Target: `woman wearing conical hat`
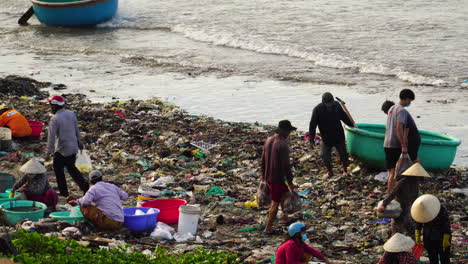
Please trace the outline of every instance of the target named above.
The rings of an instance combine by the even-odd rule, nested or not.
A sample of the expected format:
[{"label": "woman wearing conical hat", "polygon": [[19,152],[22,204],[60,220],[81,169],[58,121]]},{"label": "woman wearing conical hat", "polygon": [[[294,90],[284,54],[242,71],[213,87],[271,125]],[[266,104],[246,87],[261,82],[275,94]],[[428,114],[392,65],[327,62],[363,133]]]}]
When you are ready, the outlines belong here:
[{"label": "woman wearing conical hat", "polygon": [[426,177],[430,177],[420,163],[416,163],[405,171],[397,182],[391,193],[387,196],[382,205],[376,211],[383,212],[386,206],[390,204],[391,201],[395,199],[400,203],[402,210],[401,214],[399,217],[392,220],[392,233],[394,234],[398,232],[412,236],[414,234],[415,224],[412,220],[410,214],[411,206],[418,196],[420,179]]},{"label": "woman wearing conical hat", "polygon": [[450,250],[451,228],[448,213],[446,209],[435,196],[427,194],[416,199],[411,208],[411,215],[413,219],[417,224],[415,233],[416,243],[422,243],[421,234],[421,230],[423,230],[423,237],[425,249],[427,250],[431,264],[450,264]]},{"label": "woman wearing conical hat", "polygon": [[400,233],[396,233],[384,244],[384,248],[385,252],[381,259],[379,260],[378,264],[418,264],[419,262],[413,254],[411,253],[415,243],[411,238],[404,235]]},{"label": "woman wearing conical hat", "polygon": [[54,190],[50,188],[47,176],[46,174],[47,170],[37,159],[33,158],[23,165],[19,170],[24,174],[18,182],[14,185],[12,189],[12,193],[17,192],[23,192],[27,200],[42,202],[54,210],[58,202],[58,195]]}]

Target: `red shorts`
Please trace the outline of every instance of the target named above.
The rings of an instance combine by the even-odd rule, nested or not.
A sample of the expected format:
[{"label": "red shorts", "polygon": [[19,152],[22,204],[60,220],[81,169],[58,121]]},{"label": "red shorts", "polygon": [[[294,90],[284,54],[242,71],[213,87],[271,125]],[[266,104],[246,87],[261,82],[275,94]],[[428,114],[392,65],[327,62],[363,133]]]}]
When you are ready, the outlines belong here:
[{"label": "red shorts", "polygon": [[283,182],[281,183],[269,183],[270,191],[270,196],[271,200],[275,202],[280,203],[285,194],[289,192],[289,189],[287,185]]}]

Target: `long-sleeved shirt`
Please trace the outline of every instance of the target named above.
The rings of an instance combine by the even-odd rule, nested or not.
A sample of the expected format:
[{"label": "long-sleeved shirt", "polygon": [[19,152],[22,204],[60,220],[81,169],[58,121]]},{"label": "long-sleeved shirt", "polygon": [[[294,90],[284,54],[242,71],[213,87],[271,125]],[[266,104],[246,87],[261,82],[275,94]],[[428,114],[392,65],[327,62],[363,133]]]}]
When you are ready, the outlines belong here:
[{"label": "long-sleeved shirt", "polygon": [[321,135],[322,139],[325,144],[329,146],[334,146],[341,143],[345,142],[345,137],[343,128],[341,122],[342,121],[349,126],[353,126],[352,122],[337,102],[335,102],[333,106],[331,111],[328,110],[325,104],[321,103],[314,108],[309,126],[309,133],[311,143],[314,139],[316,134],[316,129],[318,125]]},{"label": "long-sleeved shirt", "polygon": [[419,230],[423,229],[423,236],[425,241],[436,240],[442,240],[444,234],[451,234],[451,228],[449,216],[445,206],[441,205],[439,213],[436,218],[429,222],[424,224],[418,223],[416,228]]},{"label": "long-sleeved shirt", "polygon": [[66,157],[76,154],[78,151],[80,139],[80,133],[78,128],[77,119],[75,113],[69,110],[61,109],[51,118],[49,125],[48,132],[48,153],[51,154],[58,152]]},{"label": "long-sleeved shirt", "polygon": [[45,195],[45,194],[50,188],[48,181],[47,175],[45,174],[28,174],[24,176],[17,182],[16,182],[12,189],[15,191],[24,186],[26,196],[40,196]]},{"label": "long-sleeved shirt", "polygon": [[[401,264],[419,264],[419,262],[413,254],[408,252],[401,252],[396,254],[398,254],[398,263]],[[379,260],[378,264],[387,264],[389,263],[385,261],[386,255],[389,253],[385,253],[383,257]]]},{"label": "long-sleeved shirt", "polygon": [[128,200],[128,194],[117,187],[116,185],[104,182],[101,181],[92,186],[86,193],[85,196],[77,200],[77,203],[81,206],[86,206],[94,203],[97,208],[102,211],[104,215],[113,220],[119,222],[123,222],[124,220],[123,209],[122,205],[121,200]]},{"label": "long-sleeved shirt", "polygon": [[315,249],[309,246],[303,242],[297,242],[291,239],[281,245],[278,249],[276,253],[275,260],[275,264],[303,264],[304,254],[306,253],[311,255],[321,260],[325,260],[325,256]]},{"label": "long-sleeved shirt", "polygon": [[27,120],[21,113],[14,109],[6,111],[4,113],[0,115],[0,127],[8,126],[7,127],[11,129],[12,136],[17,137],[23,137],[30,136],[32,132],[32,130]]},{"label": "long-sleeved shirt", "polygon": [[418,196],[419,190],[419,181],[418,177],[407,176],[403,176],[396,184],[390,195],[383,201],[383,206],[386,207],[394,198],[399,202],[401,206],[404,211],[409,209]]},{"label": "long-sleeved shirt", "polygon": [[292,184],[293,175],[292,174],[289,157],[289,147],[285,137],[275,133],[275,135],[268,138],[264,145],[263,150],[261,162],[262,162],[262,174],[263,180],[273,183],[279,183],[287,181]]}]

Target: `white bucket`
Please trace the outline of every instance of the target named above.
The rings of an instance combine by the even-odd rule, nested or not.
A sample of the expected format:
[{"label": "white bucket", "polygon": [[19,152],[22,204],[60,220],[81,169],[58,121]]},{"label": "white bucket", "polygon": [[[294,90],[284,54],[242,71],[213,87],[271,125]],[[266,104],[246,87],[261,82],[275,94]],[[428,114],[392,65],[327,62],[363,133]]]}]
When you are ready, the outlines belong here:
[{"label": "white bucket", "polygon": [[12,151],[12,136],[10,128],[0,127],[0,151],[8,151],[6,152]]},{"label": "white bucket", "polygon": [[0,140],[6,140],[4,141],[11,140],[12,138],[12,134],[10,129],[9,128],[1,127],[0,128]]},{"label": "white bucket", "polygon": [[179,209],[178,233],[183,234],[190,233],[195,236],[197,232],[198,226],[198,222],[200,215],[201,210],[199,206],[187,205],[183,206],[182,205]]}]

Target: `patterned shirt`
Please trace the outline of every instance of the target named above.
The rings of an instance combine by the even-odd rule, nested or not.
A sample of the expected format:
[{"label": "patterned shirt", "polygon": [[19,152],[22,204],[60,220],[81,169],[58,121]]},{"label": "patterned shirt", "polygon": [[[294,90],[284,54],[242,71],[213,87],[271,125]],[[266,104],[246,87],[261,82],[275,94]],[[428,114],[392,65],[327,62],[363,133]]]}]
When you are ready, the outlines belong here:
[{"label": "patterned shirt", "polygon": [[[398,254],[398,260],[399,264],[419,264],[419,262],[413,254],[408,252],[401,252],[396,254]],[[388,253],[386,252],[383,257],[379,260],[378,264],[388,264],[385,260]]]},{"label": "patterned shirt", "polygon": [[48,181],[47,175],[45,174],[28,174],[24,176],[11,188],[15,191],[22,187],[26,188],[25,189],[26,196],[40,196],[45,195],[45,194],[50,188]]}]

